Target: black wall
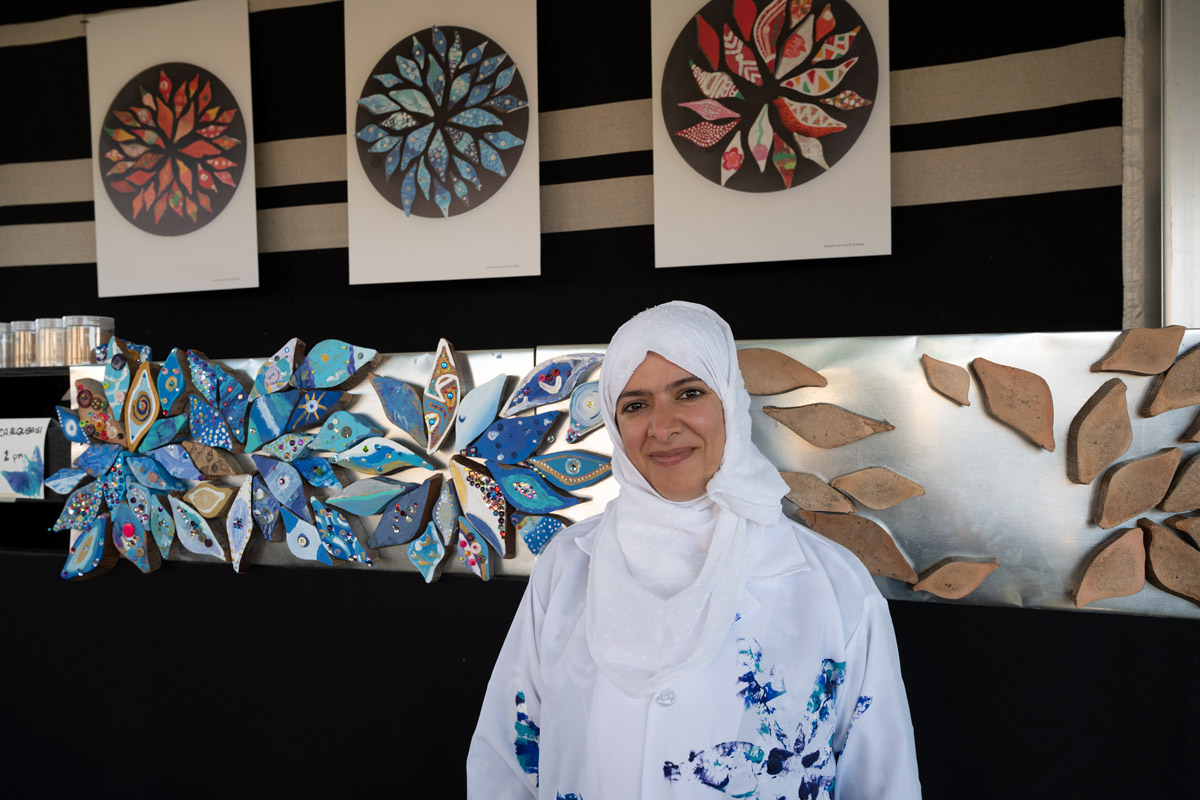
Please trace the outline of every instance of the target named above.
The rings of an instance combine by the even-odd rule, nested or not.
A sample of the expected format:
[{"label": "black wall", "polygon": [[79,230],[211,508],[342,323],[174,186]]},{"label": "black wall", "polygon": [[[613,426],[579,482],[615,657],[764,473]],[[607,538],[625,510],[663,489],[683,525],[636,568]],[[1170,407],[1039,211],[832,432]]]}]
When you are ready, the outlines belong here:
[{"label": "black wall", "polygon": [[[0,508],[0,598],[6,611],[0,754],[21,794],[88,794],[125,797],[265,794],[458,797],[463,795],[463,760],[490,667],[524,586],[520,581],[478,582],[453,576],[427,587],[414,575],[342,569],[258,568],[236,576],[227,567],[170,563],[148,577],[123,564],[103,578],[74,585],[58,579],[65,536],[46,533],[60,506],[27,503]],[[98,299],[93,264],[6,268],[0,293],[0,320],[90,311],[116,316],[121,334],[164,353],[172,346],[199,348],[215,358],[267,355],[292,335],[313,342],[332,336],[388,352],[429,350],[445,334],[462,350],[605,341],[624,318],[672,297],[707,302],[726,316],[739,338],[1117,329],[1121,326],[1121,190],[1106,188],[894,209],[892,256],[654,270],[652,226],[544,235],[541,278],[349,287],[346,249],[262,255],[260,289],[157,297]],[[893,602],[926,797],[1193,796],[1200,655],[1193,621]],[[258,141],[343,133],[342,5],[327,4],[252,13],[251,40]],[[649,3],[626,0],[604,4],[540,3],[539,64],[542,111],[650,97]],[[978,8],[950,2],[891,7],[892,70],[1017,53],[1123,34],[1121,3]],[[91,141],[76,128],[51,137],[22,111],[48,108],[46,75],[70,103],[86,104],[86,42],[73,40],[0,49],[0,163],[89,157]],[[892,129],[895,152],[1120,124],[1120,101]],[[543,165],[543,184],[651,172],[648,151]],[[4,379],[5,415],[50,415],[66,383]],[[258,191],[259,208],[345,201],[344,182]],[[1,208],[0,225],[92,219],[91,203]],[[5,10],[0,24],[102,9],[107,4],[58,3]],[[387,308],[396,324],[327,311],[331,283],[338,308]],[[310,113],[291,113],[302,96]]]}]

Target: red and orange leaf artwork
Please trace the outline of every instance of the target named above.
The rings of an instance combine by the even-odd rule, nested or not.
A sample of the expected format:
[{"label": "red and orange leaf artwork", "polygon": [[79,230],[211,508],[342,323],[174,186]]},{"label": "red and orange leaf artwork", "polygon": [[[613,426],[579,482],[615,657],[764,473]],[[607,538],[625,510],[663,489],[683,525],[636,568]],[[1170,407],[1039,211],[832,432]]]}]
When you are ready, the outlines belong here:
[{"label": "red and orange leaf artwork", "polygon": [[98,162],[109,197],[120,215],[144,231],[159,235],[180,235],[192,232],[212,221],[228,206],[241,182],[246,155],[246,128],[236,98],[220,79],[200,66],[177,62],[154,65],[133,77],[115,96],[104,118],[97,151],[103,155]]}]

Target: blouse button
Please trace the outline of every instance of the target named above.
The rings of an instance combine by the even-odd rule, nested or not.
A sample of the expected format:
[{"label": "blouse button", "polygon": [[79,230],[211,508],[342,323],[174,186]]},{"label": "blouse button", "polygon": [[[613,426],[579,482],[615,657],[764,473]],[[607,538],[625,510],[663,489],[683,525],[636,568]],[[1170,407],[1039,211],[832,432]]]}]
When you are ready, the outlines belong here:
[{"label": "blouse button", "polygon": [[670,689],[664,689],[657,694],[654,699],[657,704],[664,707],[670,706],[676,701],[675,693]]}]

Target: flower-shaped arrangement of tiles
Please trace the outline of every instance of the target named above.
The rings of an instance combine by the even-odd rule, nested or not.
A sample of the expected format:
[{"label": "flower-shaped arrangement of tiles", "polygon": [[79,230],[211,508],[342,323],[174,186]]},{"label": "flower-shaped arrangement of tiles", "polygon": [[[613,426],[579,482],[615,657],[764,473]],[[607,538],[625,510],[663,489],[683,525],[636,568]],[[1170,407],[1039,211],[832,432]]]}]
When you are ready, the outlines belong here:
[{"label": "flower-shaped arrangement of tiles", "polygon": [[464,213],[491,198],[501,188],[521,157],[529,124],[528,93],[516,65],[502,47],[483,34],[466,28],[435,26],[404,37],[381,58],[366,81],[358,102],[355,130],[361,165],[377,191],[408,216],[443,217]]},{"label": "flower-shaped arrangement of tiles", "polygon": [[212,221],[230,203],[240,182],[246,155],[245,125],[235,97],[217,77],[201,67],[184,63],[157,64],[136,75],[117,93],[103,119],[98,145],[103,182],[110,199],[120,214],[141,230],[160,235],[188,234]]},{"label": "flower-shaped arrangement of tiles", "polygon": [[[258,532],[299,559],[330,565],[347,562],[371,567],[379,549],[394,547],[429,581],[435,580],[453,553],[482,580],[491,577],[494,561],[515,556],[514,508],[530,515],[565,508],[586,499],[564,493],[608,477],[608,458],[576,450],[537,455],[561,411],[543,407],[566,398],[578,377],[600,363],[600,353],[577,353],[537,365],[518,385],[520,401],[500,412],[500,399],[510,376],[501,374],[479,387],[478,397],[458,415],[459,395],[470,393],[451,342],[439,340],[423,397],[415,386],[381,375],[370,375],[376,408],[411,441],[399,440],[372,414],[340,408],[361,398],[350,390],[379,359],[376,351],[331,339],[317,343],[294,369],[280,361],[299,357],[303,344],[295,338],[258,369],[252,404],[245,379],[196,350],[174,349],[160,368],[148,360],[139,364],[127,398],[125,418],[142,443],[123,437],[108,411],[123,383],[80,380],[75,399],[91,420],[68,431],[88,445],[76,458],[76,470],[62,470],[44,481],[49,488],[69,495],[53,530],[86,531],[63,568],[63,578],[79,579],[110,563],[93,556],[91,569],[83,557],[120,553],[145,572],[170,559],[173,545],[244,568]],[[551,517],[526,518],[521,535],[535,555],[564,523]],[[455,455],[437,455],[458,423],[466,440],[449,448]],[[433,473],[412,481],[380,476],[415,469]],[[102,550],[107,530],[115,547]],[[280,516],[287,536],[275,536]],[[66,408],[59,411],[68,423],[76,419]],[[418,450],[432,441],[427,460]],[[443,457],[451,463],[448,471],[436,465]]]},{"label": "flower-shaped arrangement of tiles", "polygon": [[767,192],[791,188],[824,174],[850,150],[866,126],[877,90],[879,66],[870,33],[850,4],[836,0],[815,5],[809,0],[714,0],[705,5],[682,29],[667,59],[662,80],[662,111],[677,151],[692,168],[707,179],[738,191]]}]

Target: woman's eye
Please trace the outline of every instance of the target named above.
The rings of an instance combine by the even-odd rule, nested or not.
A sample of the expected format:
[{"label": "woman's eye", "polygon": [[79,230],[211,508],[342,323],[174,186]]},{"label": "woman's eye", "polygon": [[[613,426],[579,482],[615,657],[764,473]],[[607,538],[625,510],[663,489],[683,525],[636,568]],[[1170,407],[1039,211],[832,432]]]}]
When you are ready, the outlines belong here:
[{"label": "woman's eye", "polygon": [[623,406],[621,410],[623,414],[627,414],[635,412],[643,408],[645,404],[639,401],[640,402],[632,402]]},{"label": "woman's eye", "polygon": [[698,398],[704,394],[703,390],[694,387],[684,390],[682,397],[689,399]]}]

